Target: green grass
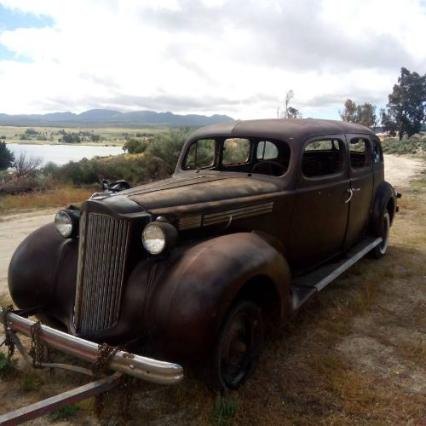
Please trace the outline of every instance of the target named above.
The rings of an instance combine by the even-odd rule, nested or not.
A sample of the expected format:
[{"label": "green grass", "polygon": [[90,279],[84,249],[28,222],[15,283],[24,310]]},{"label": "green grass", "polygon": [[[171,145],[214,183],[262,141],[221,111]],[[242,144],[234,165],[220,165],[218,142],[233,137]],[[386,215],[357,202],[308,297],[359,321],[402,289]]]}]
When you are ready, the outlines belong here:
[{"label": "green grass", "polygon": [[213,409],[213,424],[219,426],[227,426],[232,424],[236,413],[237,413],[238,405],[237,401],[234,397],[227,395],[223,396],[218,396],[215,401]]},{"label": "green grass", "polygon": [[5,379],[14,375],[16,371],[16,360],[12,358],[13,359],[9,359],[6,354],[0,352],[0,378]]},{"label": "green grass", "polygon": [[75,417],[80,410],[80,408],[76,405],[68,405],[50,413],[48,417],[51,422],[55,422],[69,419]]},{"label": "green grass", "polygon": [[25,392],[29,392],[38,391],[44,383],[43,379],[40,376],[37,372],[31,370],[25,374],[22,378],[21,386],[24,393]]}]

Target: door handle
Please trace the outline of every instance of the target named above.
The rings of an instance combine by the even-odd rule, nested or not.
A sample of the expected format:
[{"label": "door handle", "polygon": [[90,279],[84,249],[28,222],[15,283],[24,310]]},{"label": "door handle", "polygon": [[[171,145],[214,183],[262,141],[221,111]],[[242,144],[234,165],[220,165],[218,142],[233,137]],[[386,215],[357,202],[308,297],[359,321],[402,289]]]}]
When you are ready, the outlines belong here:
[{"label": "door handle", "polygon": [[350,202],[355,192],[360,192],[361,190],[361,188],[349,188],[345,191],[349,193],[349,198],[346,200],[345,201],[346,204]]},{"label": "door handle", "polygon": [[353,196],[353,194],[354,192],[352,188],[349,188],[345,191],[349,193],[349,197],[346,201],[345,199],[345,204],[349,203],[351,200]]}]

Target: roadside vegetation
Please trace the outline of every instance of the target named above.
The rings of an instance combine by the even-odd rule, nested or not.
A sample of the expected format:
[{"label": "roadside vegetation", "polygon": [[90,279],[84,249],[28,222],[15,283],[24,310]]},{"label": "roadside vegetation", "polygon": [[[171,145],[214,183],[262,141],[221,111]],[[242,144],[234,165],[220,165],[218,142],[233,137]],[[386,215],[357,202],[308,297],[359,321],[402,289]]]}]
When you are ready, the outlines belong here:
[{"label": "roadside vegetation", "polygon": [[409,155],[426,156],[426,135],[422,134],[418,134],[409,138],[404,138],[401,140],[397,137],[391,137],[387,136],[382,139],[382,147],[384,152],[390,154],[405,155]]},{"label": "roadside vegetation", "polygon": [[[124,179],[132,185],[139,184],[168,177],[173,173],[182,146],[190,130],[186,129],[172,129],[148,138],[144,133],[136,132],[134,137],[129,138],[123,147],[125,153],[116,156],[85,159],[60,166],[51,163],[41,167],[41,159],[33,158],[27,158],[24,154],[15,159],[8,150],[5,144],[0,141],[0,161],[3,157],[3,171],[0,170],[0,213],[9,210],[60,206],[86,199],[94,192],[100,190],[100,180],[105,179],[115,180]],[[7,167],[13,167],[13,172],[7,171]]]}]

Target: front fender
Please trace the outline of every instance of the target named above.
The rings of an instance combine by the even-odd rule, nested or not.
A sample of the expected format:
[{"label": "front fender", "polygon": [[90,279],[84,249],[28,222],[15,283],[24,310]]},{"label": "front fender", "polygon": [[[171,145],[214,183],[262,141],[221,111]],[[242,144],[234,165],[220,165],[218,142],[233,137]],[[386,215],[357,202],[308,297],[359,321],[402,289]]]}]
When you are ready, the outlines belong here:
[{"label": "front fender", "polygon": [[38,306],[47,306],[51,301],[55,290],[54,285],[59,262],[60,262],[62,248],[66,241],[57,231],[54,224],[48,224],[36,230],[23,240],[14,253],[9,266],[8,277],[9,290],[13,301],[19,308],[26,309]]},{"label": "front fender", "polygon": [[150,300],[144,303],[149,306],[149,316],[144,320],[145,324],[155,324],[152,338],[160,352],[178,359],[196,358],[207,355],[211,349],[225,316],[244,284],[256,277],[266,277],[274,283],[282,315],[287,313],[290,276],[288,266],[281,254],[256,233],[237,233],[211,239],[190,247],[166,266],[167,272],[163,271]]}]

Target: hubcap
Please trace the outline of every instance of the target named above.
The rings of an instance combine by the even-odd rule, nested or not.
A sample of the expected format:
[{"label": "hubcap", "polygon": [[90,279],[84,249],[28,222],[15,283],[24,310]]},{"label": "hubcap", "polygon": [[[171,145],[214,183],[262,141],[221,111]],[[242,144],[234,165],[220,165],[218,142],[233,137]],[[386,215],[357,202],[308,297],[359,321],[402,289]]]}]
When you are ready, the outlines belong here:
[{"label": "hubcap", "polygon": [[259,338],[258,321],[246,312],[242,311],[235,316],[229,327],[221,348],[220,363],[220,373],[225,384],[230,387],[235,387],[242,381],[251,368],[253,359],[255,356]]}]

